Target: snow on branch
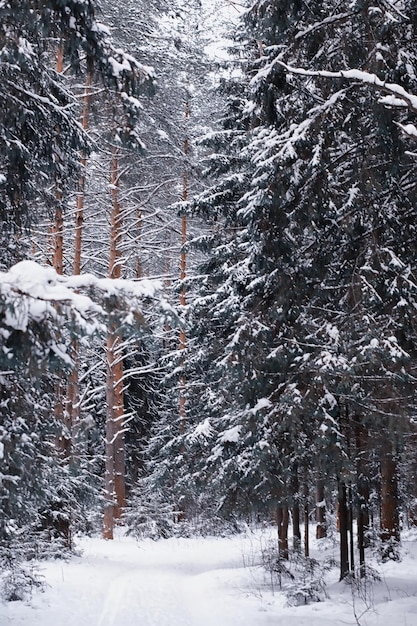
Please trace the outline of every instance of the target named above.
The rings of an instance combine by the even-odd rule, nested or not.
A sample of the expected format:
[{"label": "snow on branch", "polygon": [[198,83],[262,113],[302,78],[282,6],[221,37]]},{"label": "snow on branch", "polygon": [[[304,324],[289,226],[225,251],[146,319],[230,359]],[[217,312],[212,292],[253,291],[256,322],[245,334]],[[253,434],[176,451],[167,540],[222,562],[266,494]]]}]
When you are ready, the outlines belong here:
[{"label": "snow on branch", "polygon": [[337,14],[330,16],[319,22],[314,23],[307,28],[303,30],[298,32],[295,36],[296,40],[301,38],[323,27],[346,20],[353,16],[357,12],[350,12],[344,13]]},{"label": "snow on branch", "polygon": [[[44,267],[33,261],[26,260],[16,264],[7,272],[0,272],[0,298],[5,303],[6,313],[2,323],[12,329],[26,331],[30,322],[54,319],[58,325],[63,324],[68,317],[75,316],[80,327],[88,334],[99,330],[106,316],[105,301],[108,297],[119,296],[121,303],[129,301],[129,308],[137,309],[144,300],[154,300],[159,308],[167,312],[170,307],[159,294],[163,286],[160,281],[145,280],[135,281],[98,278],[91,274],[76,276],[59,276],[52,267]],[[58,314],[54,305],[66,307],[67,313]],[[81,289],[88,289],[89,295],[80,294]],[[97,295],[94,301],[90,296],[93,289]]]},{"label": "snow on branch", "polygon": [[302,68],[292,67],[277,59],[276,63],[280,65],[290,73],[304,76],[321,77],[334,79],[341,78],[352,81],[357,81],[369,85],[386,93],[393,98],[381,98],[380,103],[390,106],[399,106],[407,108],[414,113],[417,113],[417,96],[408,92],[401,86],[395,83],[389,83],[380,79],[377,75],[356,69],[342,70],[336,72],[324,70],[306,70]]},{"label": "snow on branch", "polygon": [[395,121],[393,122],[401,129],[404,134],[414,139],[417,139],[417,127],[413,124],[409,123],[405,125]]}]

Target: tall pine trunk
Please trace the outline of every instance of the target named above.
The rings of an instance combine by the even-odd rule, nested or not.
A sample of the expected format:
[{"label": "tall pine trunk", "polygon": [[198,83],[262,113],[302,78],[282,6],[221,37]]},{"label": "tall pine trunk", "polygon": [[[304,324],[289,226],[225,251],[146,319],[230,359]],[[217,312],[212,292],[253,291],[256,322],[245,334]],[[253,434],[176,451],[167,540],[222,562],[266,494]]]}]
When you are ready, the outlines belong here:
[{"label": "tall pine trunk", "polygon": [[349,484],[347,491],[348,520],[349,540],[349,551],[350,571],[354,573],[355,565],[354,543],[353,522],[354,514],[353,510],[352,489],[351,485]]},{"label": "tall pine trunk", "polygon": [[[58,145],[54,155],[57,168],[55,175],[55,210],[54,221],[52,227],[52,235],[53,255],[52,264],[57,273],[63,275],[63,208],[62,203],[63,199],[62,184],[61,176],[59,172],[60,158],[60,151]],[[62,42],[57,48],[56,65],[56,70],[60,75],[63,71],[63,58],[64,56]],[[59,125],[56,129],[57,139],[60,133]]]},{"label": "tall pine trunk", "polygon": [[[81,264],[82,242],[84,218],[85,194],[87,155],[83,152],[80,160],[81,168],[76,199],[75,226],[74,253],[74,274],[78,276],[81,272]],[[92,72],[88,70],[86,77],[86,81],[83,102],[83,108],[81,121],[83,130],[87,132],[89,125],[89,113],[91,94]]]},{"label": "tall pine trunk", "polygon": [[293,537],[293,550],[300,553],[301,545],[300,513],[299,495],[299,491],[300,485],[299,486],[298,468],[299,467],[295,466],[292,472],[291,487],[292,503],[292,515]]},{"label": "tall pine trunk", "polygon": [[[58,170],[55,175],[55,209],[54,220],[50,230],[51,234],[52,250],[52,266],[59,275],[63,275],[63,209],[62,204],[63,198],[61,177],[60,177]],[[66,420],[65,409],[65,404],[63,384],[60,381],[55,384],[55,400],[54,415],[58,423],[62,424],[62,432],[58,439],[57,446],[59,451],[64,458],[68,459],[70,454],[71,441],[70,436],[70,426]],[[56,65],[56,69],[57,73],[61,74],[63,70],[63,47],[61,42],[57,48]],[[59,165],[59,149],[57,145],[55,156],[58,167]],[[60,129],[58,126],[55,131],[59,136]]]},{"label": "tall pine trunk", "polygon": [[[184,135],[183,150],[184,158],[182,200],[185,202],[188,198],[188,163],[187,163],[189,151],[188,129],[189,111],[189,103],[188,98],[185,103],[184,124]],[[185,246],[187,239],[187,218],[184,212],[181,218],[181,242],[180,265],[180,279],[185,282],[186,274],[186,255]],[[185,377],[182,372],[180,380],[179,415],[180,430],[184,433],[185,427]],[[185,330],[181,327],[180,334],[180,350],[184,352],[186,345],[186,339]],[[185,307],[186,303],[186,290],[183,282],[180,297],[180,303],[181,307]]]},{"label": "tall pine trunk", "polygon": [[[63,194],[61,174],[59,170],[60,162],[60,149],[58,145],[57,146],[55,157],[57,168],[55,175],[55,210],[54,219],[51,230],[52,238],[52,265],[58,275],[63,275],[64,267],[64,255],[63,257],[64,244],[63,229],[64,229],[63,206]],[[57,441],[57,449],[65,465],[69,465],[72,451],[71,424],[66,411],[66,405],[64,385],[60,380],[55,383],[55,397],[54,416],[56,420],[61,426],[61,431]],[[53,516],[51,516],[53,526],[55,531],[63,540],[66,547],[71,548],[72,539],[69,515]],[[60,75],[63,71],[64,52],[62,43],[60,43],[57,50],[56,65],[56,70]],[[56,127],[57,141],[60,131],[60,126]],[[65,508],[65,502],[58,505]]]},{"label": "tall pine trunk", "polygon": [[[85,193],[87,157],[86,153],[82,151],[80,159],[81,170],[78,182],[78,187],[76,197],[75,227],[74,246],[74,256],[73,271],[74,275],[80,275],[81,271],[82,237],[83,233]],[[76,441],[80,417],[79,367],[79,345],[78,341],[74,340],[71,347],[71,356],[74,365],[68,382],[67,389],[66,410],[73,437]],[[83,107],[81,121],[82,127],[85,132],[88,130],[89,122],[89,112],[91,93],[92,71],[87,70],[86,81],[83,102]]]},{"label": "tall pine trunk", "polygon": [[[103,533],[104,538],[113,539],[114,522],[121,517],[126,503],[125,478],[125,453],[123,383],[123,357],[121,347],[121,341],[118,331],[116,322],[110,322],[107,339],[107,369],[106,392],[107,407],[106,424],[105,496],[104,526]],[[119,149],[113,146],[111,166],[110,184],[112,204],[110,224],[109,278],[116,279],[121,278],[120,245],[122,233],[122,216],[119,198]]]}]

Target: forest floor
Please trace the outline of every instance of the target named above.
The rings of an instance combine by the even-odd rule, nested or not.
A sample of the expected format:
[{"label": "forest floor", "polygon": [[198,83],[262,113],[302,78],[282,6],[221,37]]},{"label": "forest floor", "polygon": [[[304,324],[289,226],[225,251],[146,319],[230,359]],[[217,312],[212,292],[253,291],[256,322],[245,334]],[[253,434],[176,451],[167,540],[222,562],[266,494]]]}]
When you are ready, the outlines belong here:
[{"label": "forest floor", "polygon": [[[231,537],[217,538],[175,538],[157,541],[147,540],[139,541],[120,535],[113,542],[95,538],[78,538],[77,545],[80,554],[67,561],[53,560],[40,563],[40,570],[45,582],[44,592],[35,589],[30,599],[0,604],[0,626],[281,626],[342,626],[359,624],[365,626],[415,626],[417,622],[417,534],[409,532],[403,539],[401,562],[371,563],[381,579],[359,584],[339,583],[337,566],[326,569],[322,564],[313,575],[297,581],[282,576],[280,589],[278,574],[267,573],[261,564],[261,554],[269,551],[275,541],[272,529],[262,529]],[[314,588],[320,590],[316,583],[326,578],[326,593],[321,595],[322,601],[300,606],[289,606],[287,597]],[[319,547],[312,540],[314,556],[323,564],[337,558],[338,547],[326,538]],[[297,565],[291,564],[293,574],[297,576]]]}]

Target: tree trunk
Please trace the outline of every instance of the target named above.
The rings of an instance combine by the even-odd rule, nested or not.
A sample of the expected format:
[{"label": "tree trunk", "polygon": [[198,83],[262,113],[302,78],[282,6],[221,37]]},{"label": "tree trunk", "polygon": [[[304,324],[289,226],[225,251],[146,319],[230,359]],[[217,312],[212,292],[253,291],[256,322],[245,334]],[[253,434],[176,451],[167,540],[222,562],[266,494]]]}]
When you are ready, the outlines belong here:
[{"label": "tree trunk", "polygon": [[350,567],[350,571],[354,573],[355,564],[354,545],[353,522],[353,510],[352,493],[352,489],[350,483],[347,491],[348,503],[348,518],[349,540],[349,547]]},{"label": "tree trunk", "polygon": [[291,487],[291,494],[293,503],[292,508],[292,515],[293,537],[293,548],[295,552],[300,552],[301,546],[300,514],[299,495],[299,487],[298,468],[294,467],[292,474]]},{"label": "tree trunk", "polygon": [[[63,275],[63,223],[62,200],[62,189],[60,177],[57,173],[55,176],[55,198],[56,202],[54,220],[50,230],[51,234],[52,252],[52,266],[59,275]],[[68,458],[70,453],[70,440],[68,430],[68,425],[65,418],[63,384],[58,380],[55,391],[56,399],[54,413],[57,421],[61,423],[63,427],[62,432],[58,439],[57,445],[59,451],[63,457]],[[56,69],[57,73],[62,73],[63,69],[63,48],[61,42],[57,48]],[[57,146],[55,159],[59,162],[59,151]],[[56,133],[59,134],[59,127],[56,127]]]},{"label": "tree trunk", "polygon": [[[61,176],[60,176],[58,168],[55,174],[55,201],[56,199],[54,221],[52,227],[52,265],[58,274],[63,275],[63,212],[62,203],[63,197]],[[56,69],[57,73],[62,73],[63,69],[63,47],[61,42],[57,48]],[[57,164],[59,165],[60,159],[60,151],[58,145],[54,157]],[[56,132],[56,138],[57,142],[60,132],[60,128],[58,125],[55,130]]]},{"label": "tree trunk", "polygon": [[114,430],[113,407],[115,403],[114,388],[114,374],[112,360],[112,344],[109,336],[107,339],[107,369],[106,392],[106,402],[107,406],[106,423],[105,458],[105,498],[103,528],[103,538],[109,540],[113,540],[114,522],[115,490],[114,472]]},{"label": "tree trunk", "polygon": [[[188,130],[189,110],[189,102],[187,98],[185,105],[185,130],[183,148],[184,160],[182,200],[185,202],[188,198],[188,166],[187,162],[189,150]],[[180,278],[183,282],[186,277],[186,255],[185,246],[187,239],[187,219],[184,213],[181,219],[181,243],[180,266]],[[181,433],[185,431],[185,378],[183,373],[180,378],[179,418],[180,428]],[[184,329],[180,329],[180,351],[185,350],[186,344],[186,337]],[[184,282],[183,283],[180,295],[180,305],[185,308],[186,300],[186,292]]]},{"label": "tree trunk", "polygon": [[369,510],[368,506],[369,500],[369,482],[365,458],[367,453],[368,445],[368,434],[361,422],[361,418],[356,415],[355,426],[356,451],[357,465],[356,463],[357,482],[357,534],[359,557],[360,575],[363,579],[365,575],[365,549],[369,544],[369,539],[368,535],[369,527]]},{"label": "tree trunk", "polygon": [[303,504],[304,512],[304,555],[306,558],[309,557],[309,495],[308,480],[306,475],[304,482],[303,492],[304,500]]},{"label": "tree trunk", "polygon": [[400,541],[399,510],[397,476],[397,466],[391,443],[386,432],[383,435],[383,446],[381,460],[381,541],[386,545],[385,552],[385,556],[394,556],[392,548],[392,542],[398,543]]},{"label": "tree trunk", "polygon": [[[78,185],[76,200],[75,227],[74,254],[74,274],[78,276],[81,272],[81,263],[82,241],[84,217],[85,189],[87,156],[82,152],[80,161],[81,165],[81,170]],[[92,72],[87,72],[82,115],[82,127],[84,131],[88,131],[89,121],[89,112],[91,93]]]},{"label": "tree trunk", "polygon": [[318,479],[316,486],[316,538],[318,539],[326,537],[327,533],[325,502],[324,479]]},{"label": "tree trunk", "polygon": [[[107,369],[106,392],[107,407],[106,426],[106,460],[104,525],[103,536],[108,539],[113,539],[113,522],[121,517],[126,504],[125,481],[124,423],[123,378],[123,358],[120,346],[121,341],[115,323],[111,323],[108,331],[107,344]],[[121,208],[119,200],[119,150],[114,146],[112,158],[110,182],[112,205],[110,224],[109,278],[116,279],[121,278],[120,251],[120,246],[122,222]]]},{"label": "tree trunk", "polygon": [[279,554],[280,558],[287,560],[289,558],[288,537],[289,514],[288,507],[285,503],[278,505],[276,514],[278,534],[278,542]]},{"label": "tree trunk", "polygon": [[338,504],[340,532],[340,580],[344,579],[349,573],[349,559],[348,536],[348,512],[346,498],[346,484],[338,477]]},{"label": "tree trunk", "polygon": [[54,268],[59,275],[63,275],[63,221],[62,198],[62,193],[58,188],[56,194],[56,203],[53,231],[53,257],[52,264]]},{"label": "tree trunk", "polygon": [[[73,367],[68,383],[67,388],[66,411],[72,434],[72,439],[77,440],[80,416],[79,368],[79,345],[78,341],[74,340],[71,347]],[[81,169],[76,198],[75,228],[74,247],[74,258],[73,271],[74,275],[79,275],[81,271],[82,236],[83,232],[85,187],[87,158],[85,153],[83,152],[80,159]],[[83,108],[81,121],[83,130],[87,132],[89,124],[89,111],[91,91],[92,72],[88,71],[86,77],[86,82],[83,103]]]},{"label": "tree trunk", "polygon": [[107,350],[109,367],[109,371],[108,385],[113,387],[113,391],[109,398],[114,403],[108,407],[109,417],[113,422],[113,454],[114,490],[115,498],[113,512],[114,519],[117,520],[121,518],[126,505],[125,470],[125,443],[124,424],[123,375],[123,358],[120,349],[120,339],[116,333],[110,331],[108,335],[107,344]]},{"label": "tree trunk", "polygon": [[142,212],[139,208],[137,215],[137,227],[136,250],[135,273],[137,279],[143,278],[143,272],[141,254],[141,243],[142,237],[143,219]]},{"label": "tree trunk", "polygon": [[[55,175],[55,210],[54,221],[51,229],[52,233],[52,265],[57,273],[62,276],[64,267],[63,252],[64,244],[63,231],[64,227],[63,210],[63,199],[62,180],[58,168]],[[55,393],[56,399],[54,413],[56,419],[58,423],[62,424],[62,430],[57,442],[57,448],[66,466],[71,459],[72,449],[71,424],[65,409],[66,402],[64,395],[64,385],[59,379],[55,384]],[[70,548],[72,543],[69,515],[55,515],[51,514],[50,522],[56,533],[63,539],[65,547]],[[64,56],[62,43],[60,43],[57,50],[56,65],[56,69],[57,73],[62,73]],[[60,161],[60,150],[58,145],[55,156],[58,166]],[[64,499],[60,502],[54,505],[64,509],[67,504]],[[57,140],[60,132],[60,127],[56,126]]]}]

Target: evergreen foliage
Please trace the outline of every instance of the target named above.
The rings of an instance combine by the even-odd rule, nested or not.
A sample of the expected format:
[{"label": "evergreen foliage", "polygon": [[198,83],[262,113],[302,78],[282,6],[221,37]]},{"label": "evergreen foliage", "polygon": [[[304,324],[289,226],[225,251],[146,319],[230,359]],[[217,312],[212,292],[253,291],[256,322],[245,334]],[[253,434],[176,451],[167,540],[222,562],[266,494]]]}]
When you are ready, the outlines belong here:
[{"label": "evergreen foliage", "polygon": [[[306,70],[363,69],[415,92],[415,52],[409,37],[416,25],[412,5],[400,15],[367,3],[308,4],[265,1],[255,2],[244,16],[243,45],[248,63],[237,80],[240,89],[231,92],[222,131],[213,135],[209,171],[216,182],[196,200],[196,211],[206,216],[213,230],[193,243],[207,253],[207,261],[199,268],[196,295],[189,307],[190,338],[185,363],[188,386],[186,430],[168,444],[170,466],[179,472],[178,489],[193,498],[194,489],[208,489],[223,513],[283,510],[300,500],[292,485],[307,473],[334,481],[342,508],[352,485],[360,501],[362,488],[356,476],[356,461],[362,450],[355,447],[355,434],[362,428],[382,467],[378,470],[384,510],[384,490],[393,479],[387,475],[394,468],[413,410],[415,331],[412,312],[415,305],[415,162],[407,152],[407,143],[395,122],[407,123],[408,113],[378,102],[372,91],[360,81],[329,81],[319,76],[285,71],[285,65]],[[387,528],[382,531],[383,540],[399,539],[393,511]]]}]

